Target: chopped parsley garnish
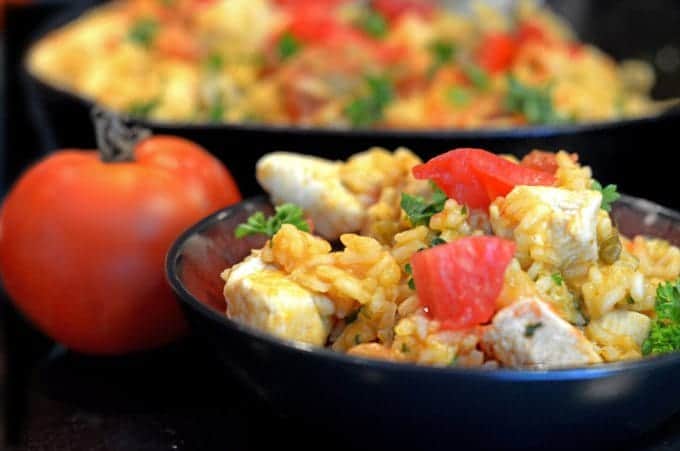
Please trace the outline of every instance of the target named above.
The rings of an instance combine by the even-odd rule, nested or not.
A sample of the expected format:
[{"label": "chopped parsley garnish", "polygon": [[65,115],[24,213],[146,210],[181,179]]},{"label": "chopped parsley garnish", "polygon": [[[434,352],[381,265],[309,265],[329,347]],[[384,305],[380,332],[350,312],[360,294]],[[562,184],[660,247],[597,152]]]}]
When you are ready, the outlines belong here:
[{"label": "chopped parsley garnish", "polygon": [[611,209],[611,205],[621,197],[617,190],[617,185],[613,184],[610,184],[604,187],[597,181],[593,180],[591,187],[591,189],[598,191],[602,194],[602,198],[601,209],[602,209],[610,213]]},{"label": "chopped parsley garnish", "polygon": [[432,184],[434,192],[429,203],[423,197],[410,195],[406,193],[402,193],[401,203],[401,207],[407,215],[413,226],[423,225],[427,225],[430,219],[433,215],[442,211],[447,198],[446,194],[440,189],[436,185]]},{"label": "chopped parsley garnish", "polygon": [[522,114],[530,124],[556,124],[565,122],[565,118],[561,117],[554,109],[551,95],[549,87],[541,88],[532,87],[525,85],[513,77],[509,77],[508,84],[508,91],[505,100],[505,106],[509,111]]},{"label": "chopped parsley garnish", "polygon": [[456,355],[454,355],[448,365],[449,366],[456,366],[457,364],[458,356]]},{"label": "chopped parsley garnish", "polygon": [[649,336],[642,344],[642,351],[643,355],[656,354],[662,354],[680,350],[680,278],[673,282],[666,282],[662,283],[657,287],[655,307],[656,314],[656,318],[653,320]]},{"label": "chopped parsley garnish", "polygon": [[277,48],[279,57],[283,60],[285,60],[293,56],[301,50],[302,46],[300,42],[295,36],[288,32],[282,35],[278,43],[278,48]]},{"label": "chopped parsley garnish", "polygon": [[410,277],[407,282],[408,287],[412,290],[415,290],[415,284],[414,280],[412,276],[413,275],[412,271],[412,267],[410,263],[407,263],[404,268],[404,270]]},{"label": "chopped parsley garnish", "polygon": [[381,120],[384,114],[384,110],[394,97],[394,89],[391,81],[387,77],[367,76],[365,80],[367,88],[367,94],[354,100],[345,108],[344,113],[354,127],[364,127],[372,125]]},{"label": "chopped parsley garnish", "polygon": [[215,73],[219,72],[223,69],[224,65],[224,59],[221,55],[217,53],[213,53],[206,58],[205,63],[205,67],[211,72]]},{"label": "chopped parsley garnish", "polygon": [[208,112],[208,117],[211,122],[220,122],[223,120],[225,111],[222,94],[221,93],[211,102]]},{"label": "chopped parsley garnish", "polygon": [[485,70],[478,66],[473,64],[467,64],[463,66],[463,70],[470,81],[475,88],[482,91],[488,89],[490,83],[490,79],[488,74]]},{"label": "chopped parsley garnish", "polygon": [[235,237],[240,238],[250,235],[264,234],[270,237],[274,236],[279,230],[283,224],[290,224],[305,232],[309,232],[309,225],[305,219],[302,209],[298,206],[290,203],[286,203],[279,206],[275,207],[275,215],[266,218],[263,212],[257,212],[248,218],[247,222],[239,225],[235,231]]},{"label": "chopped parsley garnish", "polygon": [[406,343],[402,343],[401,347],[401,351],[402,353],[406,353],[410,352],[410,349]]},{"label": "chopped parsley garnish", "polygon": [[355,345],[359,345],[361,342],[361,336],[360,334],[356,334],[354,338],[354,341]]},{"label": "chopped parsley garnish", "polygon": [[449,88],[446,92],[446,98],[448,102],[452,105],[456,107],[462,107],[467,106],[470,102],[472,96],[469,90],[463,87],[457,86]]},{"label": "chopped parsley garnish", "polygon": [[127,111],[129,115],[134,117],[141,118],[147,118],[160,103],[160,99],[152,99],[152,100],[136,102],[132,103],[128,108]]},{"label": "chopped parsley garnish", "polygon": [[543,322],[538,322],[536,323],[530,323],[525,326],[525,330],[524,335],[525,337],[530,338],[534,335],[537,329],[543,326]]},{"label": "chopped parsley garnish", "polygon": [[159,28],[159,24],[154,18],[140,18],[133,24],[128,33],[128,39],[137,44],[148,48],[152,45]]},{"label": "chopped parsley garnish", "polygon": [[635,304],[635,300],[631,297],[629,296],[626,301],[628,302],[626,303],[633,305],[631,304]]},{"label": "chopped parsley garnish", "polygon": [[430,243],[430,247],[434,247],[442,244],[446,244],[447,242],[447,241],[438,236],[437,236],[433,238]]},{"label": "chopped parsley garnish", "polygon": [[466,205],[463,205],[461,208],[461,214],[463,215],[467,215],[468,213],[468,209]]},{"label": "chopped parsley garnish", "polygon": [[437,40],[431,43],[428,48],[431,55],[431,64],[428,70],[428,75],[431,77],[442,67],[453,60],[456,54],[456,46],[453,42]]},{"label": "chopped parsley garnish", "polygon": [[384,16],[377,11],[370,9],[361,15],[357,23],[358,27],[374,38],[382,38],[388,33],[388,24]]},{"label": "chopped parsley garnish", "polygon": [[561,274],[559,273],[555,273],[551,275],[551,277],[553,281],[556,285],[561,286],[563,283],[563,278]]}]

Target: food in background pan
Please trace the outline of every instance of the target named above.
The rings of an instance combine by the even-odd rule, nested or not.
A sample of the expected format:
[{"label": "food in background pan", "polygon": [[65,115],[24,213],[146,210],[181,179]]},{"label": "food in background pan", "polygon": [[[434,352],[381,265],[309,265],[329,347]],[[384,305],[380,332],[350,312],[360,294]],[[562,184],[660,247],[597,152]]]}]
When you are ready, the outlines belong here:
[{"label": "food in background pan", "polygon": [[663,240],[640,236],[629,238],[620,235],[609,213],[618,196],[615,185],[601,186],[574,154],[533,151],[520,161],[476,149],[454,149],[423,164],[416,155],[403,148],[392,153],[376,147],[352,157],[346,162],[335,162],[298,154],[275,153],[264,156],[257,165],[257,178],[277,206],[275,215],[268,218],[259,212],[235,230],[237,237],[258,233],[267,234],[271,239],[240,263],[222,272],[228,317],[287,339],[310,343],[353,355],[422,364],[496,367],[500,366],[548,368],[618,361],[680,349],[680,249]]},{"label": "food in background pan", "polygon": [[344,1],[340,0],[122,0],[99,7],[41,40],[27,58],[31,72],[48,83],[96,101],[119,112],[163,122],[228,123],[259,122],[269,124],[340,127],[435,128],[511,127],[532,124],[559,124],[611,120],[653,114],[659,110],[647,95],[654,82],[653,70],[642,62],[617,63],[593,46],[580,42],[566,23],[547,10],[523,1],[510,16],[479,3],[467,14],[452,12],[427,1],[403,0]]}]

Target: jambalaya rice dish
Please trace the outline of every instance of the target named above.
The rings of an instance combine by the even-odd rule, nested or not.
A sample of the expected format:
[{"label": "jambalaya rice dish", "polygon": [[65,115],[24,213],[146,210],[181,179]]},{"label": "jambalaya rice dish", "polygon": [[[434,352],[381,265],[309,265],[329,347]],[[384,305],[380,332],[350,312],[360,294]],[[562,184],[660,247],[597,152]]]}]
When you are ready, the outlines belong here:
[{"label": "jambalaya rice dish", "polygon": [[465,10],[448,10],[428,0],[118,0],[95,8],[40,40],[27,57],[28,68],[40,80],[119,112],[159,122],[220,123],[252,123],[349,128],[441,129],[500,128],[536,124],[559,124],[604,121],[651,115],[661,111],[648,95],[656,79],[650,65],[637,61],[617,62],[597,48],[579,41],[567,23],[547,9],[524,0],[511,12],[496,10],[480,1]]},{"label": "jambalaya rice dish", "polygon": [[228,317],[279,337],[325,347],[350,355],[437,366],[554,368],[620,361],[680,349],[680,249],[663,240],[643,236],[623,237],[610,217],[611,205],[619,196],[614,185],[603,187],[593,178],[589,167],[580,165],[576,154],[533,151],[521,160],[476,149],[455,149],[424,163],[408,149],[388,150],[374,148],[341,162],[285,152],[267,154],[257,163],[257,178],[277,208],[270,218],[259,212],[235,230],[238,237],[261,232],[271,237],[263,247],[222,273]]}]

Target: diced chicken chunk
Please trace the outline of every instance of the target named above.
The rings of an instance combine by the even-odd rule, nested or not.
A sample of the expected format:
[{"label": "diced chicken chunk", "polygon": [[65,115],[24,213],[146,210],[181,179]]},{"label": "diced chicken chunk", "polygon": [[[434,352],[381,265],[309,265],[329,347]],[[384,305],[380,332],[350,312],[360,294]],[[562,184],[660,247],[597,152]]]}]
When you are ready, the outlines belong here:
[{"label": "diced chicken chunk", "polygon": [[531,367],[544,368],[586,365],[602,361],[591,342],[586,339],[582,332],[561,318],[553,311],[549,305],[537,299],[528,298],[519,301],[499,311],[495,316],[491,325],[482,338],[483,346],[502,364],[514,367]]},{"label": "diced chicken chunk", "polygon": [[600,192],[592,190],[573,191],[560,188],[537,186],[517,186],[504,198],[499,199],[490,206],[490,218],[494,234],[512,239],[517,243],[517,256],[524,269],[534,262],[539,262],[550,268],[557,268],[565,270],[567,275],[583,275],[587,270],[588,265],[598,260],[597,235],[597,214],[602,200]]},{"label": "diced chicken chunk", "polygon": [[362,226],[365,216],[365,210],[359,199],[343,185],[340,176],[340,163],[315,157],[283,152],[275,152],[262,157],[257,164],[256,175],[259,183],[277,205],[288,202],[299,205],[312,219],[319,234],[330,240],[337,239],[341,234],[358,231]]},{"label": "diced chicken chunk", "polygon": [[330,331],[329,319],[334,310],[332,302],[323,296],[313,293],[287,278],[285,274],[274,267],[265,264],[255,252],[242,262],[223,272],[221,277],[225,280],[224,295],[227,301],[227,317],[283,338],[321,346],[325,344]]}]

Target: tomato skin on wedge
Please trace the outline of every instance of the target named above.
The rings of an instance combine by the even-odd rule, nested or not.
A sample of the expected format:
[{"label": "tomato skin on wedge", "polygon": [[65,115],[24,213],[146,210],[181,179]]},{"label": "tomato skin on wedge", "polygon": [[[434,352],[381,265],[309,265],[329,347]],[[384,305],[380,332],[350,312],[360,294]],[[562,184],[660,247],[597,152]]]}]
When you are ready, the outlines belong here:
[{"label": "tomato skin on wedge", "polygon": [[416,290],[421,304],[427,308],[432,318],[439,321],[442,328],[456,330],[468,328],[490,321],[496,309],[496,301],[503,287],[505,270],[514,256],[516,246],[512,241],[492,236],[475,236],[458,239],[452,242],[418,252],[411,257],[411,264]]},{"label": "tomato skin on wedge", "polygon": [[547,186],[555,184],[555,178],[553,174],[517,164],[483,149],[462,148],[452,150],[436,157],[423,164],[414,167],[413,174],[418,179],[431,179],[451,198],[474,209],[487,209],[491,202],[500,196],[506,196],[516,185],[542,185]]}]

